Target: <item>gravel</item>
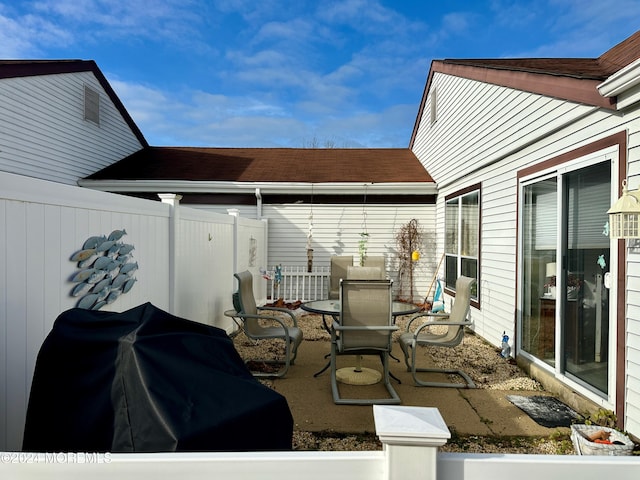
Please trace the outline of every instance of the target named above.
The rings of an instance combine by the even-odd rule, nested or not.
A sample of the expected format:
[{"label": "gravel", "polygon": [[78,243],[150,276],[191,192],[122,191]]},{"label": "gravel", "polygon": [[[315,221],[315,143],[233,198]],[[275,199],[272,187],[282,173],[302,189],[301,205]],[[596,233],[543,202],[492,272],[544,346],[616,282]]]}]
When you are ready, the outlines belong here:
[{"label": "gravel", "polygon": [[[477,387],[482,389],[543,391],[543,387],[536,381],[530,378],[512,362],[506,361],[499,355],[500,350],[472,332],[468,331],[461,345],[453,349],[437,348],[429,352],[436,366],[444,366],[463,367],[475,382]],[[462,437],[454,436],[447,444],[440,448],[441,452],[551,454],[574,454],[573,446],[568,435],[557,434],[549,438],[515,437],[488,437],[472,436]],[[337,434],[333,432],[320,432],[294,431],[293,440],[294,450],[335,451],[349,451],[380,450],[382,445],[374,434]],[[283,353],[282,343],[262,341],[256,345],[241,332],[234,338],[234,344],[242,357],[251,348],[251,355],[267,357]],[[294,311],[299,318],[304,317],[297,325],[302,328],[305,341],[329,341],[330,337],[322,327],[321,317],[298,309]],[[401,328],[395,335],[399,336],[405,329],[409,317],[399,317],[395,323]],[[261,380],[266,386],[271,386],[272,382],[268,380]]]}]

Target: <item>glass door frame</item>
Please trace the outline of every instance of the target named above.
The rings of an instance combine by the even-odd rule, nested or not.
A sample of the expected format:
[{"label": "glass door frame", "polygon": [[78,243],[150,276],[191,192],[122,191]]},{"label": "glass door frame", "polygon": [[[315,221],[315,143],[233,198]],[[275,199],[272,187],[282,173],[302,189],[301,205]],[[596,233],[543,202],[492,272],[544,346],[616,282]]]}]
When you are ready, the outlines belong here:
[{"label": "glass door frame", "polygon": [[[525,187],[555,176],[558,180],[558,199],[562,198],[564,186],[562,181],[565,174],[608,160],[610,164],[611,178],[611,205],[615,202],[619,195],[618,188],[620,175],[619,170],[619,145],[615,145],[561,162],[551,164],[543,163],[550,166],[537,169],[525,170],[526,175],[518,175],[518,225],[517,243],[518,247],[517,276],[517,310],[516,315],[517,355],[522,356],[543,370],[549,372],[558,380],[603,407],[615,410],[617,388],[616,384],[618,330],[618,309],[619,241],[610,240],[610,263],[609,267],[610,283],[609,293],[610,297],[609,312],[608,367],[608,392],[606,397],[576,380],[566,373],[563,352],[562,324],[560,308],[556,308],[555,319],[555,364],[551,365],[522,349],[523,335],[524,281],[524,245],[523,232]],[[567,228],[562,220],[562,203],[560,200],[557,205],[559,221],[563,222],[557,236],[556,251],[558,271],[562,271],[562,236],[562,229]]]}]

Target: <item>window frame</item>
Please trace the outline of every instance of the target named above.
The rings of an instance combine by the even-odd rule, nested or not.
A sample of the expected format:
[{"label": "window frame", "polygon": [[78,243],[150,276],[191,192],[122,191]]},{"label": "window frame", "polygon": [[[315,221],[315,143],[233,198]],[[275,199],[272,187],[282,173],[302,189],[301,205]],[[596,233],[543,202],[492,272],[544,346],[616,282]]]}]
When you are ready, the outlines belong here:
[{"label": "window frame", "polygon": [[[447,253],[447,204],[453,200],[458,200],[458,208],[456,233],[457,251],[455,255],[457,276],[461,275],[461,259],[466,258],[476,258],[476,296],[471,298],[471,305],[479,310],[481,305],[480,299],[481,297],[481,280],[480,276],[481,268],[481,247],[482,241],[481,237],[482,227],[482,184],[478,183],[454,192],[445,196],[444,212],[445,238],[443,248],[443,257],[445,260],[445,281],[444,290],[447,294],[455,297],[455,289],[446,285],[446,259],[447,255],[454,256]],[[466,196],[477,193],[478,197],[477,211],[478,215],[477,222],[477,256],[462,255],[461,250],[462,243],[460,232],[460,224],[462,217],[461,213],[462,199]]]}]

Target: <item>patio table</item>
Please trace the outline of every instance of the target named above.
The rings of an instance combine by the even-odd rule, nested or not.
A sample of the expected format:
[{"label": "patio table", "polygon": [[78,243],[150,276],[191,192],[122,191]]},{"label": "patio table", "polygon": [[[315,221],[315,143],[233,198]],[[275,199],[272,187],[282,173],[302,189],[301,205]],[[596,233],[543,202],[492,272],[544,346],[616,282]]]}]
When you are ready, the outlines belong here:
[{"label": "patio table", "polygon": [[[318,300],[306,302],[301,304],[301,308],[306,311],[322,315],[324,327],[330,334],[330,326],[326,320],[326,316],[331,316],[333,320],[339,321],[340,307],[340,301],[337,299],[330,299],[326,300]],[[408,302],[393,301],[392,306],[392,314],[394,319],[399,316],[416,313],[422,308]]]},{"label": "patio table", "polygon": [[[331,329],[326,317],[329,316],[335,321],[339,321],[341,302],[337,299],[328,299],[326,300],[318,300],[306,302],[301,304],[301,308],[308,312],[322,315],[323,325],[326,331],[330,333]],[[422,308],[408,302],[392,301],[392,315],[394,319],[399,316],[416,313]],[[371,369],[366,369],[368,374],[369,380],[358,380],[360,385],[377,383],[381,378],[381,373]],[[330,362],[318,372],[314,374],[314,378],[321,374],[329,368]],[[347,383],[346,381],[350,376],[345,373],[340,376],[340,369],[337,375],[342,378],[343,383]],[[347,367],[348,370],[353,371],[353,367]],[[393,374],[392,377],[399,381]]]}]

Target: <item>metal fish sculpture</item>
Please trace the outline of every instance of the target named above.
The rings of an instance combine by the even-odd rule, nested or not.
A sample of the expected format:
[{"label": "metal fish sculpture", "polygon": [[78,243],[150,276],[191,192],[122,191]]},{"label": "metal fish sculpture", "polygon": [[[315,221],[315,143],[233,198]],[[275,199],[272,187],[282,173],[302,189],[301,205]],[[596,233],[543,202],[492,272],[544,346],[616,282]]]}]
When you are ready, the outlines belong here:
[{"label": "metal fish sculpture", "polygon": [[128,254],[124,255],[119,255],[117,259],[116,260],[122,265],[123,265],[129,262],[132,258],[132,256]]},{"label": "metal fish sculpture", "polygon": [[98,300],[96,301],[100,302],[106,299],[110,292],[111,291],[110,288],[104,288],[104,289],[98,292],[96,292],[98,296]]},{"label": "metal fish sculpture", "polygon": [[118,255],[119,251],[121,247],[121,244],[117,243],[116,242],[107,252],[107,256],[111,258],[116,258]]},{"label": "metal fish sculpture", "polygon": [[98,293],[105,289],[111,285],[112,281],[110,278],[106,278],[96,283],[92,290],[94,293]]},{"label": "metal fish sculpture", "polygon": [[93,263],[93,268],[101,270],[105,269],[112,261],[113,260],[109,258],[104,256],[100,256],[102,257],[97,258],[94,264]]},{"label": "metal fish sculpture", "polygon": [[77,262],[79,270],[70,280],[78,284],[71,290],[71,296],[80,297],[77,303],[78,308],[97,310],[108,304],[113,303],[121,294],[129,292],[137,280],[132,275],[138,268],[137,262],[132,263],[133,259],[131,253],[134,249],[133,245],[121,243],[121,238],[128,233],[124,229],[112,231],[108,237],[104,235],[88,237],[82,248],[71,256],[71,260]]},{"label": "metal fish sculpture", "polygon": [[98,283],[100,281],[106,276],[106,272],[99,270],[95,270],[95,272],[94,273],[90,275],[88,279],[86,279],[87,283],[94,284]]},{"label": "metal fish sculpture", "polygon": [[108,239],[104,236],[92,236],[87,239],[83,245],[83,249],[93,249],[97,248],[100,244],[107,240]]},{"label": "metal fish sculpture", "polygon": [[98,299],[98,295],[96,294],[90,294],[85,296],[80,299],[77,305],[78,308],[86,309],[90,309],[96,302]]},{"label": "metal fish sculpture", "polygon": [[138,265],[136,261],[135,263],[128,263],[124,265],[120,268],[120,274],[124,274],[131,275],[138,269]]},{"label": "metal fish sculpture", "polygon": [[106,298],[106,303],[108,304],[112,303],[120,296],[121,292],[120,290],[112,290]]},{"label": "metal fish sculpture", "polygon": [[133,251],[135,247],[133,245],[127,244],[122,244],[119,249],[119,254],[122,255],[126,255]]},{"label": "metal fish sculpture", "polygon": [[84,261],[90,258],[96,254],[96,249],[94,248],[90,248],[92,249],[84,249],[79,251],[75,253],[71,256],[71,261],[78,262]]},{"label": "metal fish sculpture", "polygon": [[99,253],[108,251],[111,247],[115,245],[117,243],[114,241],[105,241],[98,246],[96,250]]},{"label": "metal fish sculpture", "polygon": [[111,261],[102,269],[105,270],[107,272],[111,272],[119,268],[121,265],[118,261],[111,259]]},{"label": "metal fish sculpture", "polygon": [[104,306],[107,302],[103,300],[98,300],[91,308],[91,310],[98,310]]},{"label": "metal fish sculpture", "polygon": [[94,286],[85,282],[82,282],[75,286],[73,290],[72,291],[71,295],[75,297],[82,295],[89,291],[89,290]]},{"label": "metal fish sculpture", "polygon": [[73,277],[71,281],[76,283],[79,282],[83,282],[87,280],[98,271],[94,268],[88,268],[90,269],[85,269],[80,271]]},{"label": "metal fish sculpture", "polygon": [[108,269],[106,272],[106,277],[111,279],[115,279],[119,274],[119,264],[116,268],[112,269]]},{"label": "metal fish sculpture", "polygon": [[130,291],[134,284],[137,280],[135,277],[131,277],[133,278],[129,278],[125,283],[123,288],[122,289],[122,293],[127,293]]},{"label": "metal fish sculpture", "polygon": [[122,237],[123,236],[127,234],[126,229],[121,229],[123,230],[115,230],[109,235],[108,240],[112,241],[116,241],[121,239]]},{"label": "metal fish sculpture", "polygon": [[122,287],[127,281],[130,278],[129,275],[124,274],[120,273],[113,281],[111,285],[112,290],[113,289],[118,289]]},{"label": "metal fish sculpture", "polygon": [[96,259],[93,255],[85,260],[78,262],[78,268],[83,269],[91,267],[93,263]]}]

